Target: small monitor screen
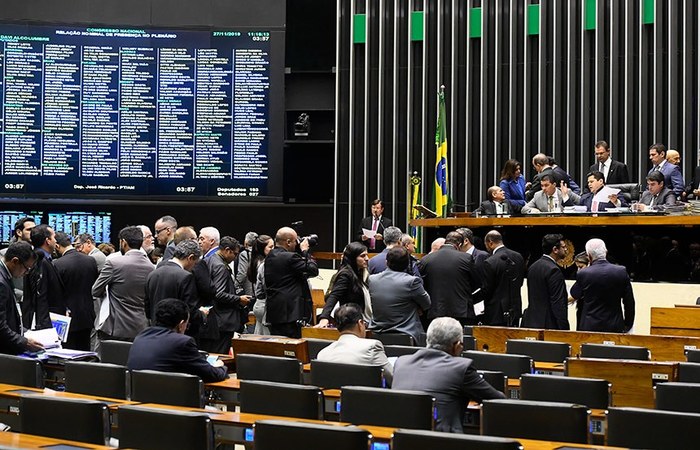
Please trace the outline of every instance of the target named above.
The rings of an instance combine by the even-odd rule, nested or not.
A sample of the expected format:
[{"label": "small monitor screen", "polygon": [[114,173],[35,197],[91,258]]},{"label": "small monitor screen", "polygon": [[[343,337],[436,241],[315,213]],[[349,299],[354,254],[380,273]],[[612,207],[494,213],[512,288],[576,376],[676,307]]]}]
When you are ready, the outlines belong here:
[{"label": "small monitor screen", "polygon": [[92,213],[86,212],[53,212],[48,214],[48,225],[57,232],[61,231],[73,237],[83,233],[88,233],[92,235],[97,244],[111,241],[111,213],[107,212]]},{"label": "small monitor screen", "polygon": [[13,236],[15,223],[21,218],[26,217],[33,217],[36,224],[41,223],[43,213],[36,211],[0,211],[0,225],[1,231],[0,244],[5,245],[9,244],[10,239]]}]

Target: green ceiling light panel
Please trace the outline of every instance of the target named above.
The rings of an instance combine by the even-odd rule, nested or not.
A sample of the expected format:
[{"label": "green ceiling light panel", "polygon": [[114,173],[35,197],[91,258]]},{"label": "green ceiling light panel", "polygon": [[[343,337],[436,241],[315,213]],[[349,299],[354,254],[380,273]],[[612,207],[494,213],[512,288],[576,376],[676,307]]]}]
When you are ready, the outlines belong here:
[{"label": "green ceiling light panel", "polygon": [[654,13],[655,7],[655,0],[643,0],[642,5],[642,24],[653,24],[655,21]]},{"label": "green ceiling light panel", "polygon": [[585,0],[584,7],[584,30],[594,30],[596,27],[596,18],[597,20],[596,11],[596,0]]},{"label": "green ceiling light panel", "polygon": [[530,4],[527,8],[527,31],[528,35],[538,35],[540,32],[540,4]]},{"label": "green ceiling light panel", "polygon": [[469,27],[469,34],[470,38],[480,38],[482,35],[482,7],[470,8]]},{"label": "green ceiling light panel", "polygon": [[424,11],[412,11],[410,19],[410,32],[412,41],[420,41],[424,40]]},{"label": "green ceiling light panel", "polygon": [[366,43],[366,14],[355,14],[353,22],[353,42],[356,44],[362,44]]}]

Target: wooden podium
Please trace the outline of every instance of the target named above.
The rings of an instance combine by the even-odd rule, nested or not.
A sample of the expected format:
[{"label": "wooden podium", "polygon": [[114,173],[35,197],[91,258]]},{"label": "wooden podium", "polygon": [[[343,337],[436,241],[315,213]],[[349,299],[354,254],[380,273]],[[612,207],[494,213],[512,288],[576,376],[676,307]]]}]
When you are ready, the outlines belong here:
[{"label": "wooden podium", "polygon": [[232,339],[232,345],[234,356],[241,354],[252,354],[274,356],[295,358],[305,363],[310,362],[307,342],[303,339],[297,339],[280,336],[250,335],[242,335],[238,338]]}]

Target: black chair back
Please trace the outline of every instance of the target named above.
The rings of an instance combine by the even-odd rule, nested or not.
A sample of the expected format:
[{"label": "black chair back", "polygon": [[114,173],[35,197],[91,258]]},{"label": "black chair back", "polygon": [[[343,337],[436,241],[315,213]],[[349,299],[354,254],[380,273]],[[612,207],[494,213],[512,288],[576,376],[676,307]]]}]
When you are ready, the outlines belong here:
[{"label": "black chair back", "polygon": [[415,430],[405,430],[401,429],[395,431],[392,438],[392,450],[424,450],[429,449],[452,450],[478,449],[483,450],[522,450],[523,446],[518,441],[506,438],[468,435],[462,435],[439,432]]},{"label": "black chair back", "polygon": [[562,376],[523,374],[520,379],[520,399],[525,400],[557,402],[574,403],[597,409],[607,409],[611,402],[610,394],[611,386],[607,380]]},{"label": "black chair back", "polygon": [[482,405],[481,416],[481,434],[490,436],[511,437],[586,444],[588,441],[588,418],[590,411],[584,406],[567,403],[541,402],[522,400],[485,400]]},{"label": "black chair back", "polygon": [[608,410],[607,419],[607,445],[635,448],[654,449],[690,449],[697,448],[700,441],[700,414],[686,413],[627,407],[615,407]]},{"label": "black chair back", "polygon": [[105,446],[109,442],[110,432],[109,410],[106,403],[94,400],[57,398],[39,395],[20,396],[20,425],[22,433],[82,442]]},{"label": "black chair back", "polygon": [[630,346],[615,345],[593,344],[585,343],[581,345],[580,356],[583,358],[599,358],[618,359],[641,360],[650,360],[650,352],[646,347]]},{"label": "black chair back", "polygon": [[343,427],[331,425],[272,420],[262,420],[256,422],[254,426],[254,446],[256,450],[325,450],[330,447],[334,450],[368,450],[370,443],[370,435],[368,431],[352,426]]},{"label": "black chair back", "polygon": [[205,402],[203,384],[201,379],[194,375],[179,373],[171,373],[147,370],[131,370],[131,400],[143,403],[156,403],[169,405],[200,408],[204,407]]},{"label": "black chair back", "polygon": [[341,400],[340,421],[349,423],[390,427],[430,430],[434,429],[435,399],[432,395],[423,392],[415,391],[375,388],[356,386],[343,386],[341,393]]},{"label": "black chair back", "polygon": [[502,371],[508,378],[518,379],[522,373],[533,373],[533,361],[531,357],[523,355],[513,355],[492,353],[474,350],[463,352],[462,356],[473,360],[473,365],[475,369],[480,370]]},{"label": "black chair back", "polygon": [[12,355],[8,355],[0,354],[0,383],[39,388],[44,388],[44,378],[43,367],[39,361]]},{"label": "black chair back", "polygon": [[324,408],[323,395],[321,389],[315,386],[247,380],[240,380],[240,412],[282,416],[308,419],[323,420],[324,416]]},{"label": "black chair back", "polygon": [[116,364],[118,365],[127,366],[128,358],[132,343],[133,342],[110,340],[100,341],[99,352],[100,361],[104,363]]},{"label": "black chair back", "polygon": [[310,338],[305,338],[308,346],[309,359],[316,359],[320,351],[335,341],[331,340],[324,339]]},{"label": "black chair back", "polygon": [[391,345],[384,346],[385,353],[387,357],[397,357],[405,355],[410,355],[416,352],[422,348],[417,346],[392,345]]},{"label": "black chair back", "polygon": [[344,386],[358,386],[383,387],[383,368],[380,366],[370,366],[354,364],[347,364],[313,360],[311,363],[311,384],[317,386],[328,389],[338,389]]},{"label": "black chair back", "polygon": [[700,363],[680,362],[678,366],[678,382],[700,383]]},{"label": "black chair back", "polygon": [[372,338],[376,339],[380,341],[385,345],[398,345],[413,346],[417,345],[417,344],[412,336],[404,333],[396,332],[373,332]]},{"label": "black chair back", "polygon": [[302,384],[303,380],[303,363],[295,358],[291,358],[249,354],[236,355],[236,373],[238,379],[265,381],[296,384]]},{"label": "black chair back", "polygon": [[700,363],[700,350],[695,349],[697,350],[687,350],[686,353],[686,357],[688,362]]},{"label": "black chair back", "polygon": [[481,377],[495,389],[505,394],[506,394],[507,384],[507,378],[505,374],[501,371],[477,370]]},{"label": "black chair back", "polygon": [[89,362],[67,361],[65,364],[65,391],[70,392],[119,399],[128,399],[130,394],[129,372],[125,366],[103,363]]},{"label": "black chair back", "polygon": [[657,384],[654,388],[655,392],[655,409],[681,412],[700,413],[700,384],[694,383],[671,382]]},{"label": "black chair back", "polygon": [[639,201],[641,193],[641,185],[638,183],[625,183],[621,184],[611,184],[607,186],[614,188],[620,189],[622,195],[629,204],[633,201]]},{"label": "black chair back", "polygon": [[465,325],[463,327],[463,334],[466,335],[473,335],[473,326]]},{"label": "black chair back", "polygon": [[463,335],[463,351],[474,350],[476,350],[476,338],[470,335]]},{"label": "black chair back", "polygon": [[571,346],[566,343],[534,340],[514,339],[508,339],[506,342],[506,354],[516,354],[529,356],[535,361],[557,363],[562,363],[570,356],[571,350]]},{"label": "black chair back", "polygon": [[194,450],[211,450],[215,448],[213,426],[208,414],[147,408],[136,406],[125,406],[119,408],[119,414],[120,448],[133,448],[153,450],[189,449]]}]

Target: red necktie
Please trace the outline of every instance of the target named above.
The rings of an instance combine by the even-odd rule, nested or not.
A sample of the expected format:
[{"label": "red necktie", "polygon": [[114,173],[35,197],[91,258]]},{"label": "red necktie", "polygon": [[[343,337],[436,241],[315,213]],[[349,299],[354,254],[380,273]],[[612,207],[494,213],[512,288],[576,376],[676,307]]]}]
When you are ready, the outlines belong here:
[{"label": "red necktie", "polygon": [[[375,216],[373,219],[372,231],[376,232],[378,227],[378,220]],[[370,249],[374,250],[375,248],[376,240],[373,238],[371,238],[370,241]]]}]

